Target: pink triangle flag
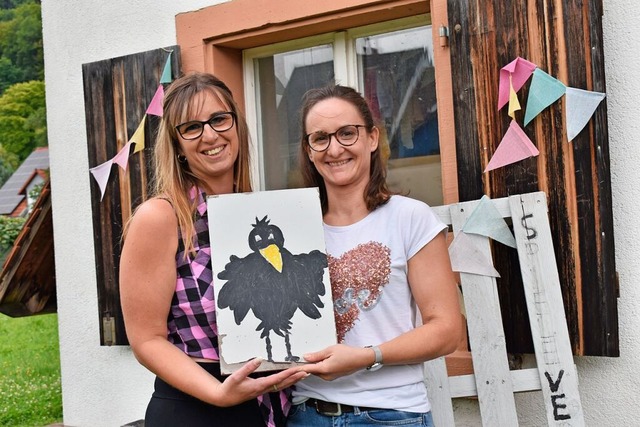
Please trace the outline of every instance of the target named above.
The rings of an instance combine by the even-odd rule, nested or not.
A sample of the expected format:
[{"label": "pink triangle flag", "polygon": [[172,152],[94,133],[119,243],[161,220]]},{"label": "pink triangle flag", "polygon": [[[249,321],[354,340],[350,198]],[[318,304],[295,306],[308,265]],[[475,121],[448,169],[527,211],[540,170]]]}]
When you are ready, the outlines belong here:
[{"label": "pink triangle flag", "polygon": [[517,162],[530,157],[539,155],[539,151],[525,133],[520,127],[515,120],[512,120],[508,129],[484,171],[485,172]]},{"label": "pink triangle flag", "polygon": [[112,159],[113,163],[118,164],[125,172],[127,169],[130,149],[132,142],[127,142],[119,152]]},{"label": "pink triangle flag", "polygon": [[498,111],[508,103],[510,98],[510,76],[513,83],[513,88],[515,92],[519,91],[526,82],[537,67],[536,65],[520,57],[518,57],[500,69],[499,83],[498,104]]},{"label": "pink triangle flag", "polygon": [[158,116],[163,116],[163,107],[164,89],[162,84],[160,84],[157,89],[146,111],[147,114]]},{"label": "pink triangle flag", "polygon": [[111,171],[111,167],[113,163],[113,159],[111,159],[97,166],[89,169],[97,183],[99,187],[101,192],[101,196],[100,201],[104,196],[106,187]]}]

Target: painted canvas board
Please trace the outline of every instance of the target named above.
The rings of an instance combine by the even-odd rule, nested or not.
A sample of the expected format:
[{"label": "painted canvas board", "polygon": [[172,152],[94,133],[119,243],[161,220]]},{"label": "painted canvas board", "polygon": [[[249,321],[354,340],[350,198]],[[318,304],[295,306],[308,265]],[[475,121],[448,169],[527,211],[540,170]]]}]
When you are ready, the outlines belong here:
[{"label": "painted canvas board", "polygon": [[251,359],[258,357],[264,360],[259,370],[276,370],[303,363],[302,354],[320,350],[337,342],[318,188],[307,188],[214,196],[207,198],[212,257],[221,368],[223,373],[231,373]]}]

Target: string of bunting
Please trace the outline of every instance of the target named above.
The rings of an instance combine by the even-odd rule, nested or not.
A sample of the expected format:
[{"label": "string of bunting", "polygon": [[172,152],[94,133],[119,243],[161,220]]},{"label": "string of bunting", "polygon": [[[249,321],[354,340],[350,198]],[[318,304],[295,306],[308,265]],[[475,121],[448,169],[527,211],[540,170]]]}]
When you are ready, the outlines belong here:
[{"label": "string of bunting", "polygon": [[[515,113],[522,109],[516,93],[531,79],[524,120],[525,126],[543,111],[565,95],[565,110],[568,142],[572,141],[584,128],[605,96],[603,93],[569,87],[540,69],[535,64],[517,56],[513,61],[501,68],[499,78],[498,111],[508,104],[508,115],[512,120],[506,132],[484,171],[485,172],[539,155],[539,151],[517,122]],[[489,198],[485,194],[450,245],[449,250],[452,267],[455,271],[494,277],[500,277],[491,260],[485,257],[478,246],[482,241],[481,236],[485,236],[511,247],[516,248],[515,239],[508,226]]]},{"label": "string of bunting", "polygon": [[[520,57],[500,69],[498,111],[508,104],[508,114],[512,119],[510,125],[484,171],[485,172],[517,162],[527,158],[539,155],[539,151],[516,121],[515,112],[522,109],[516,94],[532,76],[524,121],[525,126],[549,106],[565,95],[565,108],[568,142],[572,141],[587,124],[606,94],[568,87],[558,80],[541,70],[534,64]],[[451,262],[454,271],[476,274],[494,277],[501,277],[489,260],[482,256],[482,251],[478,249],[479,237],[485,236],[515,248],[515,240],[506,223],[494,206],[489,197],[485,195],[449,247]],[[101,201],[104,196],[114,162],[126,172],[129,156],[144,150],[145,136],[144,131],[147,115],[163,116],[164,85],[173,81],[171,69],[171,52],[169,52],[158,87],[137,129],[128,141],[114,157],[90,170],[101,191]],[[135,147],[130,155],[131,146]]]},{"label": "string of bunting", "polygon": [[565,110],[567,139],[570,143],[582,130],[586,126],[600,103],[606,95],[602,93],[569,87],[540,69],[534,64],[518,56],[513,61],[501,68],[499,78],[498,111],[508,104],[508,114],[512,120],[510,125],[484,171],[486,172],[535,156],[539,155],[539,151],[516,121],[515,112],[521,110],[520,103],[516,94],[531,77],[531,80],[524,119],[524,127],[528,124],[539,114],[565,95]]},{"label": "string of bunting", "polygon": [[[145,148],[145,133],[144,129],[146,124],[147,115],[163,116],[164,84],[168,84],[173,80],[171,68],[171,60],[172,52],[170,52],[164,66],[158,87],[146,110],[144,115],[135,132],[127,142],[114,157],[101,164],[89,169],[93,177],[96,181],[100,189],[101,195],[100,199],[102,202],[111,173],[114,162],[125,171],[127,170],[128,162],[130,156],[141,151]],[[130,155],[132,145],[134,147],[133,151]]]},{"label": "string of bunting", "polygon": [[479,245],[483,243],[481,236],[488,237],[516,249],[516,241],[506,222],[488,196],[484,195],[474,210],[467,219],[461,230],[457,233],[448,248],[453,271],[468,273],[493,277],[501,277],[494,267],[491,259],[484,256]]}]

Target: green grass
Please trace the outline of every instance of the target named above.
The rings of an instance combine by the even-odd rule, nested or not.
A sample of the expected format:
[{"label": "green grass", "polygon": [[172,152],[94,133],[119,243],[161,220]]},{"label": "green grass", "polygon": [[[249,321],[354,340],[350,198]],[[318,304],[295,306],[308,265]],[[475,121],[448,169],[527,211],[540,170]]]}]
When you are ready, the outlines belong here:
[{"label": "green grass", "polygon": [[59,345],[56,314],[40,315],[22,318],[12,318],[0,313],[0,426],[23,427],[36,427],[62,421],[62,404],[60,374]]}]

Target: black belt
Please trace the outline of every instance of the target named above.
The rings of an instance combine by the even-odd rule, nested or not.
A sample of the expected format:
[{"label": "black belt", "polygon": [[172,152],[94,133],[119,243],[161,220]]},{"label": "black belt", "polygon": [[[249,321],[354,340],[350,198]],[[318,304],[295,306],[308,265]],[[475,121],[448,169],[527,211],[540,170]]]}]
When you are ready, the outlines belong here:
[{"label": "black belt", "polygon": [[371,411],[380,410],[380,408],[376,408],[360,406],[354,406],[343,404],[323,401],[323,400],[314,399],[310,398],[305,402],[307,406],[311,407],[316,409],[319,414],[327,416],[339,416],[343,413],[349,413],[354,412],[354,408],[357,408],[361,411]]}]

